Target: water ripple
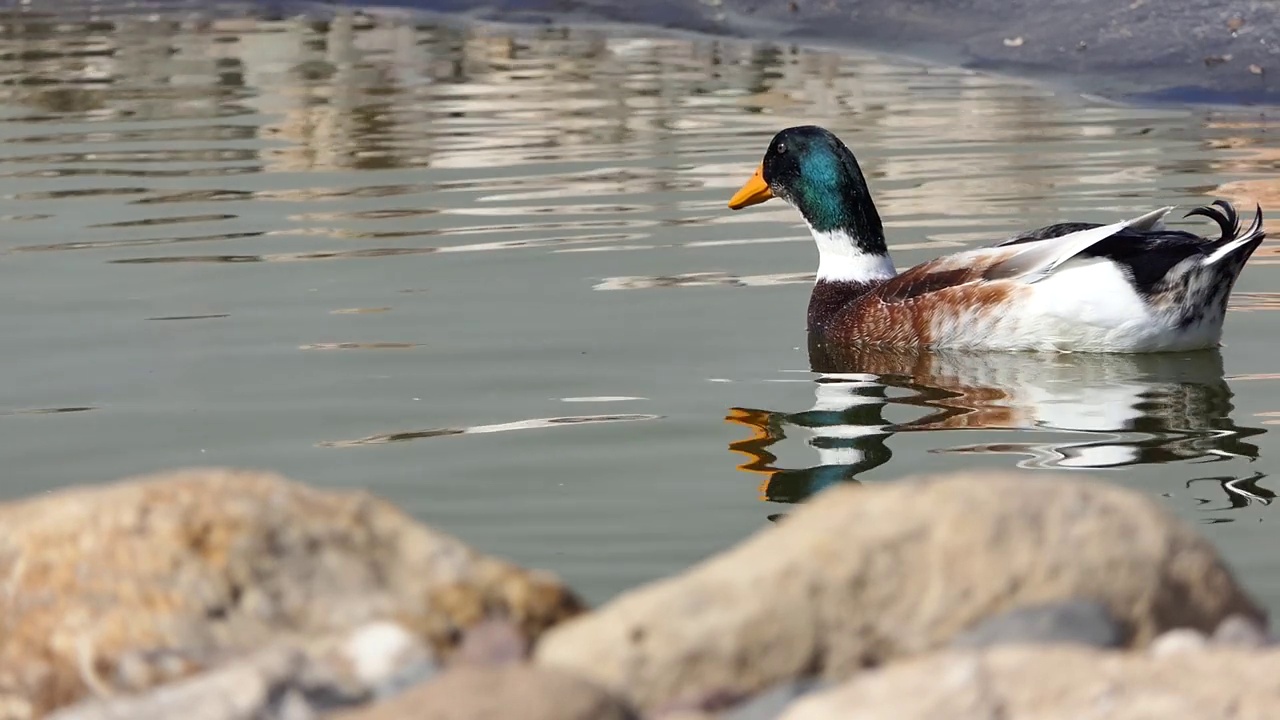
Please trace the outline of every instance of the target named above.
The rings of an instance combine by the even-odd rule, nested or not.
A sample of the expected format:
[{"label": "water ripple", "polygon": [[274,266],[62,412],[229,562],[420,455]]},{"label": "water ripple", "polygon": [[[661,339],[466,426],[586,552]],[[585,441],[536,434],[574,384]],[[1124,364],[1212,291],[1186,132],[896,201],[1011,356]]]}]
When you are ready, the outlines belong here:
[{"label": "water ripple", "polygon": [[323,343],[304,344],[298,348],[302,350],[337,350],[360,349],[411,349],[423,346],[421,344],[405,342],[327,342]]},{"label": "water ripple", "polygon": [[137,220],[89,224],[87,228],[117,228],[140,227],[197,222],[210,222],[222,220],[235,219],[235,214],[210,214],[166,217],[148,218]]},{"label": "water ripple", "polygon": [[209,314],[189,315],[178,315],[166,316],[148,317],[147,320],[152,321],[183,321],[213,319],[220,319],[230,317],[228,313],[213,313]]},{"label": "water ripple", "polygon": [[[125,247],[135,247],[245,239],[263,236],[263,232],[242,232],[171,238],[158,238],[108,241],[78,241],[41,245],[19,246],[14,248],[14,252],[41,252],[79,250],[94,250]],[[162,223],[148,222],[147,224],[164,224]]]},{"label": "water ripple", "polygon": [[615,414],[611,415],[589,415],[536,418],[506,423],[453,428],[442,428],[379,434],[353,440],[339,441],[328,441],[317,444],[321,447],[352,447],[396,443],[419,439],[474,434],[485,434],[524,430],[531,430],[594,424],[645,421],[662,419],[661,415],[643,414]]},{"label": "water ripple", "polygon": [[91,406],[71,406],[66,407],[29,408],[5,411],[0,411],[0,415],[39,415],[62,414],[85,412],[98,409],[97,407]]},{"label": "water ripple", "polygon": [[244,161],[257,159],[257,151],[250,149],[214,148],[208,149],[174,150],[100,151],[77,153],[61,153],[21,156],[0,157],[0,163],[36,165],[51,165],[94,162],[99,163],[167,163]]},{"label": "water ripple", "polygon": [[[247,124],[236,125],[216,124],[194,127],[169,127],[138,129],[125,129],[93,131],[48,133],[5,138],[0,143],[25,145],[58,144],[91,145],[117,143],[250,140],[257,138],[258,130],[257,125]],[[85,153],[81,155],[96,155],[96,153]]]}]

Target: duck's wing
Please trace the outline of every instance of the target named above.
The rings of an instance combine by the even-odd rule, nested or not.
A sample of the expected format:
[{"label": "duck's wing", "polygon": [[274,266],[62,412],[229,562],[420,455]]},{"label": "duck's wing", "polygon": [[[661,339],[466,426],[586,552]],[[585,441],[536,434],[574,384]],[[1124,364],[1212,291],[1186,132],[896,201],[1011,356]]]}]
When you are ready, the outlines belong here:
[{"label": "duck's wing", "polygon": [[[1217,237],[1199,235],[1182,230],[1174,230],[1164,227],[1163,218],[1172,207],[1166,207],[1131,220],[1126,227],[1083,251],[1080,255],[1108,260],[1121,269],[1140,295],[1149,296],[1159,291],[1160,284],[1177,265],[1195,257],[1204,266],[1212,265],[1224,258],[1235,257],[1243,264],[1265,237],[1261,227],[1262,213],[1260,206],[1255,208],[1255,215],[1251,226],[1242,229],[1239,215],[1232,203],[1219,199],[1208,205],[1195,208],[1186,213],[1183,217],[1202,216],[1215,222],[1220,230]],[[997,247],[1034,242],[1030,235],[1039,234],[1042,241],[1099,226],[1080,223],[1063,223],[1045,227]]]},{"label": "duck's wing", "polygon": [[1237,214],[1228,202],[1218,201],[1213,205],[1191,211],[1188,215],[1202,215],[1216,221],[1223,231],[1218,239],[1208,239],[1188,232],[1164,229],[1161,224],[1168,207],[1132,219],[1108,225],[1068,223],[1045,227],[994,246],[957,253],[918,265],[885,282],[874,294],[883,302],[900,302],[945,289],[966,286],[975,289],[985,284],[1034,284],[1051,275],[1066,262],[1077,258],[1110,261],[1121,269],[1137,292],[1145,296],[1157,292],[1159,284],[1175,266],[1194,256],[1207,265],[1212,259],[1234,253],[1245,245],[1255,249],[1260,239],[1260,226],[1241,233]]},{"label": "duck's wing", "polygon": [[1006,246],[1004,253],[990,253],[994,256],[983,273],[983,280],[1017,280],[1028,284],[1038,282],[1049,275],[1062,264],[1084,253],[1094,246],[1129,228],[1132,221],[1121,222],[1079,230],[1034,243]]},{"label": "duck's wing", "polygon": [[[1049,225],[1020,233],[996,244],[992,247],[1002,247],[1057,238],[1076,232],[1101,227],[1099,223],[1066,222]],[[1132,219],[1126,222],[1127,229],[1139,233],[1159,232],[1165,230],[1163,219],[1175,206],[1166,206]],[[1198,214],[1196,210],[1191,214]]]},{"label": "duck's wing", "polygon": [[941,290],[968,284],[1004,281],[1032,283],[1045,277],[1062,264],[1128,227],[1128,220],[1108,225],[1090,227],[1036,241],[982,248],[956,253],[917,265],[890,279],[876,289],[874,294],[883,302],[904,301]]}]

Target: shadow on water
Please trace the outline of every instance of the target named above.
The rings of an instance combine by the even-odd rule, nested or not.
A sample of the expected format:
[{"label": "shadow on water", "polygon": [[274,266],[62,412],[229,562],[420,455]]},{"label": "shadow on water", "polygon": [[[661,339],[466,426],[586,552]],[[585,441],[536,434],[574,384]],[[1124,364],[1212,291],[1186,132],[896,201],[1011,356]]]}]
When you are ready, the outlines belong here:
[{"label": "shadow on water", "polygon": [[[1232,419],[1232,393],[1224,377],[1221,354],[1217,350],[1178,355],[998,354],[907,352],[844,348],[834,351],[810,345],[810,364],[816,374],[814,406],[794,412],[742,407],[731,408],[726,420],[750,428],[751,437],[731,443],[730,449],[749,458],[738,468],[761,475],[762,500],[784,503],[800,502],[833,483],[859,480],[862,475],[895,459],[888,441],[899,433],[979,431],[1018,433],[1015,439],[949,443],[931,450],[935,453],[1018,457],[1017,467],[1029,469],[1109,469],[1173,463],[1214,463],[1237,458],[1257,460],[1260,448],[1247,440],[1266,431],[1237,425]],[[1266,474],[1205,473],[1186,482],[1188,489],[1216,482],[1225,494],[1228,509],[1272,501],[1276,494],[1260,484]],[[780,467],[774,447],[791,433],[801,434],[816,456],[804,467]],[[911,472],[910,459],[899,457],[899,472]],[[915,418],[894,421],[887,414],[915,413]]]}]

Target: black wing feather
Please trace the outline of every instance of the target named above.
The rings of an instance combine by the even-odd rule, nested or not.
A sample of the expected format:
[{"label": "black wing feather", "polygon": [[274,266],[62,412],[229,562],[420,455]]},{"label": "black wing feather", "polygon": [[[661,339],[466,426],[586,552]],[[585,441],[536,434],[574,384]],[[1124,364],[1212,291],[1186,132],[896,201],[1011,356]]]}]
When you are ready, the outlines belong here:
[{"label": "black wing feather", "polygon": [[[1222,234],[1214,240],[1185,231],[1164,229],[1141,231],[1127,228],[1098,243],[1081,253],[1081,257],[1102,257],[1112,260],[1123,268],[1138,291],[1145,296],[1154,294],[1162,280],[1174,266],[1193,256],[1208,256],[1214,249],[1240,236],[1239,215],[1228,201],[1216,200],[1211,205],[1194,208],[1183,217],[1203,216],[1217,223]],[[1042,241],[1089,229],[1100,227],[1101,223],[1065,222],[1050,225],[1021,233],[996,245],[1000,247]]]}]

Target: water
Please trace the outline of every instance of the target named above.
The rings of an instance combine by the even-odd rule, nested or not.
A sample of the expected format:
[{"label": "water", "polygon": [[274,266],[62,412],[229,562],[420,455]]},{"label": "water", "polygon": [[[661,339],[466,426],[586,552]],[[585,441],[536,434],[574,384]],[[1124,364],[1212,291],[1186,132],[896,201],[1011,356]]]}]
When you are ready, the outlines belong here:
[{"label": "water", "polygon": [[1107,107],[1016,82],[887,58],[611,30],[422,26],[391,20],[189,22],[164,15],[56,25],[30,19],[7,23],[0,35],[0,182],[5,223],[0,270],[5,380],[0,386],[0,446],[9,497],[182,465],[266,467],[319,485],[365,487],[484,549],[561,573],[594,602],[730,546],[824,485],[851,479],[873,484],[927,471],[1020,467],[1044,474],[1089,468],[1104,479],[1148,492],[1211,535],[1262,599],[1280,608],[1280,524],[1271,504],[1280,449],[1270,426],[1280,421],[1276,246],[1264,246],[1240,281],[1222,352],[1157,358],[1013,357],[863,357],[829,378],[810,373],[803,314],[816,254],[796,214],[777,202],[733,214],[724,207],[779,127],[813,121],[833,128],[855,148],[867,171],[900,267],[1059,218],[1110,221],[1168,203],[1202,204],[1212,195],[1276,200],[1274,123],[1261,114]]}]

